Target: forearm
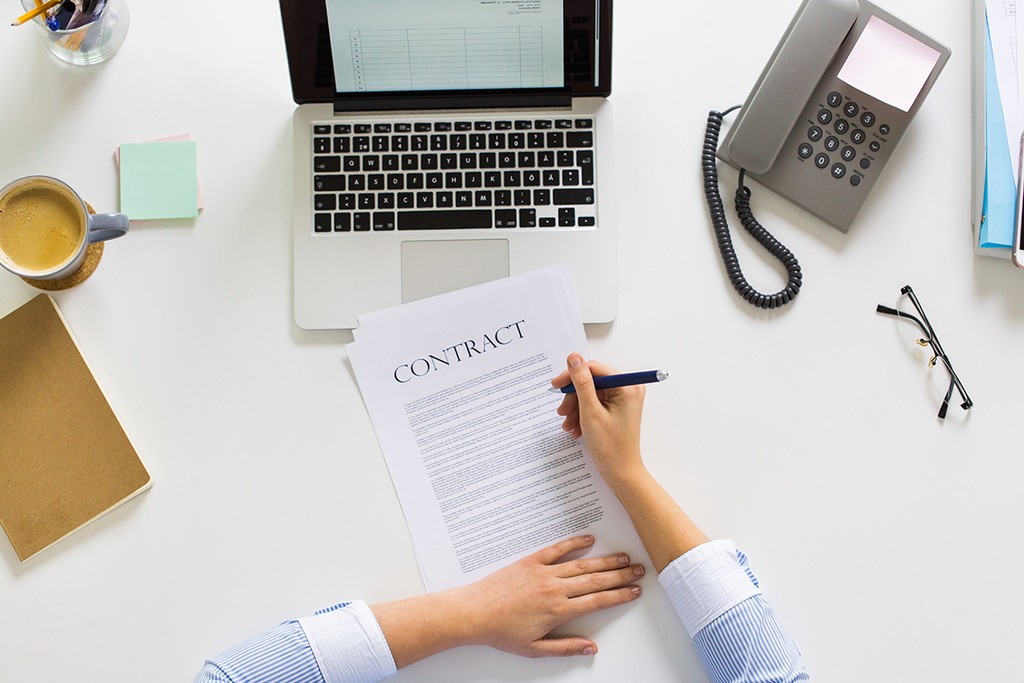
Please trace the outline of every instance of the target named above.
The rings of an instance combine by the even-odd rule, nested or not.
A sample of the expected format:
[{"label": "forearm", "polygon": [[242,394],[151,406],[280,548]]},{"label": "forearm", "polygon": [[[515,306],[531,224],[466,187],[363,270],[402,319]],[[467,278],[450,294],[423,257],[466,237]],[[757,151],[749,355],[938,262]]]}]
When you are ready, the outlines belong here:
[{"label": "forearm", "polygon": [[685,513],[675,501],[636,458],[637,464],[629,469],[604,475],[607,482],[628,513],[656,569],[659,573],[673,561],[690,550],[708,541],[707,537]]},{"label": "forearm", "polygon": [[371,605],[370,609],[374,614],[386,639],[398,669],[443,651],[471,643],[469,623],[463,611],[465,607],[457,598],[455,590],[427,594],[393,602]]}]

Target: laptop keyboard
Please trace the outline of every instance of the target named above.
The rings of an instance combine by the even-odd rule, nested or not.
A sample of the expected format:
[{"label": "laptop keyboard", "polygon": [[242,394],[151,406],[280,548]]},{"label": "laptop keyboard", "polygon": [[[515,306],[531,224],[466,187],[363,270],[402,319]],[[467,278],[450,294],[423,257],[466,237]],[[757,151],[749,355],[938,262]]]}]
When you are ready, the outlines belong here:
[{"label": "laptop keyboard", "polygon": [[593,118],[575,117],[434,122],[312,123],[314,232],[319,233],[347,233],[416,230],[583,228],[596,226],[597,210]]}]

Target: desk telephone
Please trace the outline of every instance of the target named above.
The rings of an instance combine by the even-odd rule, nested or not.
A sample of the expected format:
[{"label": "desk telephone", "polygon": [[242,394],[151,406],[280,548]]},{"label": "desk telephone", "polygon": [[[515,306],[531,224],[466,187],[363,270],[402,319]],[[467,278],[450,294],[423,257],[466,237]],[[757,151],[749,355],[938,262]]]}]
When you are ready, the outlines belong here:
[{"label": "desk telephone", "polygon": [[[733,285],[747,302],[762,308],[775,308],[790,302],[800,290],[802,275],[796,257],[756,221],[749,208],[750,192],[744,182],[747,175],[843,232],[847,232],[867,196],[948,59],[949,49],[865,0],[804,0],[742,107],[710,112],[702,159],[705,193],[723,260]],[[746,282],[736,258],[719,194],[716,157],[741,171],[735,200],[737,212],[746,230],[787,268],[789,278],[786,288],[775,294],[761,294]],[[719,147],[718,140],[724,117],[738,108],[740,112]]]}]

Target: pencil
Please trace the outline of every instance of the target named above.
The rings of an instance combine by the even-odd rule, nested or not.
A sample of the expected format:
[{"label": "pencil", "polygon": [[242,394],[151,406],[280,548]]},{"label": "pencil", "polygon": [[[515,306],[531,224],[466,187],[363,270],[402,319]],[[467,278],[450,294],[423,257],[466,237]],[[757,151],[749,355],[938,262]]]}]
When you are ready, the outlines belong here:
[{"label": "pencil", "polygon": [[25,13],[12,22],[11,26],[19,26],[31,20],[44,13],[53,7],[59,4],[63,0],[48,0]]}]

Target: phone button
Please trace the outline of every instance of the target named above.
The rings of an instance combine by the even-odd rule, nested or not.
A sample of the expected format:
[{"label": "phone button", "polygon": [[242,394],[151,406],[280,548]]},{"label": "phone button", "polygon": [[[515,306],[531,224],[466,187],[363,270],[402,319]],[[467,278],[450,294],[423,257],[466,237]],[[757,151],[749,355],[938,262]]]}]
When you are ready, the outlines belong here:
[{"label": "phone button", "polygon": [[855,102],[850,102],[845,105],[844,109],[844,113],[851,118],[856,116],[859,112],[859,107]]},{"label": "phone button", "polygon": [[833,136],[830,136],[825,140],[824,145],[827,151],[833,152],[839,149],[840,144],[839,139]]},{"label": "phone button", "polygon": [[856,156],[856,151],[853,147],[847,146],[842,149],[841,155],[843,160],[849,162],[854,160]]},{"label": "phone button", "polygon": [[817,126],[812,126],[808,131],[808,138],[813,142],[817,142],[823,137],[823,133],[822,129]]},{"label": "phone button", "polygon": [[827,97],[827,102],[829,106],[834,107],[838,107],[842,102],[842,95],[836,91],[832,91]]},{"label": "phone button", "polygon": [[831,122],[833,116],[831,112],[827,109],[823,109],[818,112],[817,119],[820,124],[825,125]]},{"label": "phone button", "polygon": [[850,126],[849,122],[845,119],[837,119],[834,126],[836,132],[840,135],[844,135],[848,131]]},{"label": "phone button", "polygon": [[879,133],[884,136],[889,134],[890,132],[890,128],[887,124],[882,124],[879,129]]},{"label": "phone button", "polygon": [[861,116],[860,120],[862,125],[867,128],[871,127],[875,124],[876,120],[875,115],[871,112],[865,111]]},{"label": "phone button", "polygon": [[813,147],[808,143],[802,143],[798,149],[798,153],[801,159],[806,159],[810,158],[813,154]]},{"label": "phone button", "polygon": [[851,185],[855,187],[859,185],[860,184],[862,179],[859,175],[854,174],[850,177],[850,181]]},{"label": "phone button", "polygon": [[860,129],[855,129],[851,134],[851,140],[856,144],[861,144],[866,140],[866,135],[864,131]]},{"label": "phone button", "polygon": [[824,153],[819,153],[815,158],[815,164],[818,168],[823,169],[828,167],[830,163],[830,159],[828,155]]}]

